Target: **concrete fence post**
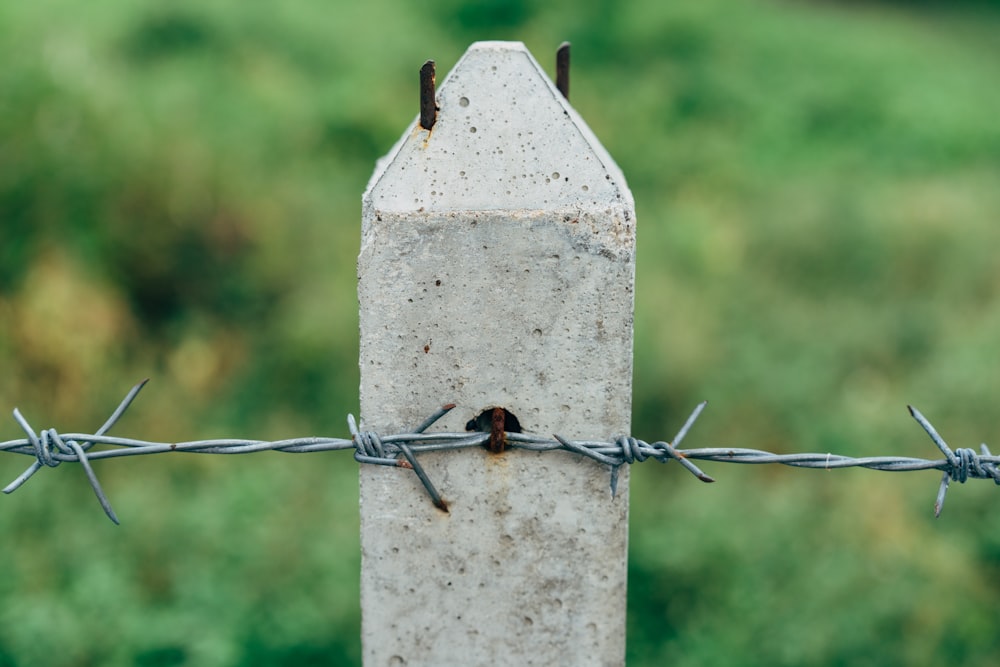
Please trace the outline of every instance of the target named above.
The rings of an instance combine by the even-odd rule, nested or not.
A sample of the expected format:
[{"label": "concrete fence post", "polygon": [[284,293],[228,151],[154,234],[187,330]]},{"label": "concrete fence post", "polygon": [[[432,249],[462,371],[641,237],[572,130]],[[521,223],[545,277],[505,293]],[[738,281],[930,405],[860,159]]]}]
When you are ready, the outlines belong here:
[{"label": "concrete fence post", "polygon": [[[388,433],[412,429],[443,403],[458,405],[431,430],[458,431],[490,421],[496,407],[507,410],[506,429],[549,435],[555,433],[578,439],[605,439],[630,431],[635,223],[633,198],[618,167],[522,43],[480,42],[470,48],[436,91],[437,115],[429,131],[417,119],[377,167],[363,198],[362,244],[359,259],[361,413],[367,429]],[[377,466],[360,466],[362,640],[365,666],[418,665],[620,665],[624,664],[628,517],[628,466],[622,466],[616,497],[610,495],[608,467],[566,452],[492,451],[477,448],[421,454],[420,461],[447,504],[447,511],[434,507],[412,472]]]}]

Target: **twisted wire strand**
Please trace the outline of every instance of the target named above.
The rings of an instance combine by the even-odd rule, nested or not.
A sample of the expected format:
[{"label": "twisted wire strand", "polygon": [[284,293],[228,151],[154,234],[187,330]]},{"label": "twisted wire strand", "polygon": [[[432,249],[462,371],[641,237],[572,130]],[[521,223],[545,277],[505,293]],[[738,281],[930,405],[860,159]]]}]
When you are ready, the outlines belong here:
[{"label": "twisted wire strand", "polygon": [[[447,513],[448,506],[417,459],[420,453],[487,446],[491,433],[426,433],[426,429],[456,406],[447,403],[410,432],[386,435],[363,430],[352,415],[348,415],[349,439],[313,436],[272,441],[245,439],[214,439],[170,443],[110,436],[106,433],[116,424],[148,381],[144,380],[133,387],[101,428],[92,434],[70,433],[64,435],[51,428],[36,433],[20,412],[15,408],[13,416],[27,437],[0,443],[0,450],[35,458],[26,470],[2,490],[8,494],[14,492],[43,467],[55,467],[66,461],[80,464],[104,512],[116,524],[120,523],[90,464],[99,459],[178,452],[209,454],[245,454],[266,451],[297,453],[352,450],[358,463],[404,468],[414,471],[434,505]],[[777,454],[756,449],[719,447],[691,449],[678,448],[708,403],[699,402],[672,441],[647,442],[626,434],[604,441],[567,439],[557,434],[550,438],[524,433],[505,433],[508,447],[540,452],[564,450],[609,466],[611,496],[616,496],[620,467],[653,459],[661,463],[675,461],[704,483],[715,482],[692,461],[750,464],[779,464],[794,467],[832,470],[853,467],[893,472],[936,470],[943,471],[934,508],[935,516],[940,516],[951,480],[963,483],[970,479],[991,479],[1000,486],[1000,456],[994,456],[984,443],[980,453],[968,448],[951,449],[930,423],[916,408],[908,406],[911,414],[946,458],[937,460],[898,456],[852,457],[827,453]],[[108,449],[93,450],[98,444]]]}]

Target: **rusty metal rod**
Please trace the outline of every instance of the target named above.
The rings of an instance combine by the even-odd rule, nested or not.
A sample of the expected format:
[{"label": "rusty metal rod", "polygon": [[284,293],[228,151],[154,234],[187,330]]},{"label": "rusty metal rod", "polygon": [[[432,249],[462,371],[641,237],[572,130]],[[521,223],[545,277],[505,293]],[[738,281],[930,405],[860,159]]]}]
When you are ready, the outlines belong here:
[{"label": "rusty metal rod", "polygon": [[565,99],[569,100],[570,53],[570,42],[566,41],[559,46],[556,53],[556,87],[562,94]]},{"label": "rusty metal rod", "polygon": [[420,126],[425,129],[431,130],[436,122],[437,110],[438,110],[435,99],[435,60],[427,60],[420,69]]}]

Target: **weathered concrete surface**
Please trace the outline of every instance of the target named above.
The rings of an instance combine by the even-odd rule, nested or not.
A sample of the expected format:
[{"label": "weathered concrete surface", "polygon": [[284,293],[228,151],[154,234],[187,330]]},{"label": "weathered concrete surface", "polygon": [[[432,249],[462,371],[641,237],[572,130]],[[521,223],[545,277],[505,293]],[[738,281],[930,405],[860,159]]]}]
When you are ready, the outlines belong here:
[{"label": "weathered concrete surface", "polygon": [[[438,89],[439,117],[431,133],[414,124],[378,166],[364,197],[362,246],[359,260],[361,411],[367,429],[390,433],[413,428],[442,403],[455,402],[459,406],[432,429],[458,432],[484,409],[500,405],[516,415],[526,432],[604,439],[630,428],[635,221],[632,197],[618,168],[520,43],[485,42],[473,45]],[[622,468],[617,499],[610,498],[608,467],[564,452],[540,454],[514,450],[496,456],[482,449],[422,455],[420,460],[450,506],[447,514],[434,507],[411,471],[361,466],[363,652],[366,665],[620,665],[624,663],[628,497],[628,472]]]}]

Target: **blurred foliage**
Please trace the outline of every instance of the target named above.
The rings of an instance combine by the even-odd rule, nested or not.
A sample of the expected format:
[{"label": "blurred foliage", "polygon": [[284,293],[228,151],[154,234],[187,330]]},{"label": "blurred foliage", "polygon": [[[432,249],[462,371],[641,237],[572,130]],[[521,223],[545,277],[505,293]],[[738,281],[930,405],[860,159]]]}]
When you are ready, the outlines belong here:
[{"label": "blurred foliage", "polygon": [[[995,350],[1000,334],[1000,123],[1000,16],[991,3],[731,2],[406,2],[137,3],[40,1],[0,5],[0,406],[19,407],[37,428],[94,429],[136,379],[155,379],[116,431],[161,439],[243,435],[265,438],[345,432],[344,415],[357,409],[357,331],[354,263],[359,241],[360,195],[375,162],[416,114],[416,71],[433,56],[443,73],[475,39],[523,39],[547,67],[560,40],[574,42],[573,102],[624,169],[634,191],[639,220],[634,434],[665,438],[700,398],[712,401],[687,443],[867,455],[937,453],[903,407],[915,403],[956,447],[994,437],[993,401],[1000,393]],[[78,469],[45,470],[0,511],[0,666],[359,664],[357,481],[351,457],[262,455],[221,459],[197,456],[101,463],[98,471],[125,525],[107,523]],[[937,476],[710,466],[719,483],[705,488],[674,468],[634,470],[629,643],[630,665],[993,664],[1000,645],[992,628],[1000,598],[1000,543],[986,516],[1000,501],[984,482],[953,489],[943,519],[930,518]],[[0,461],[11,480],[26,461]],[[9,421],[0,439],[21,436]]]}]

